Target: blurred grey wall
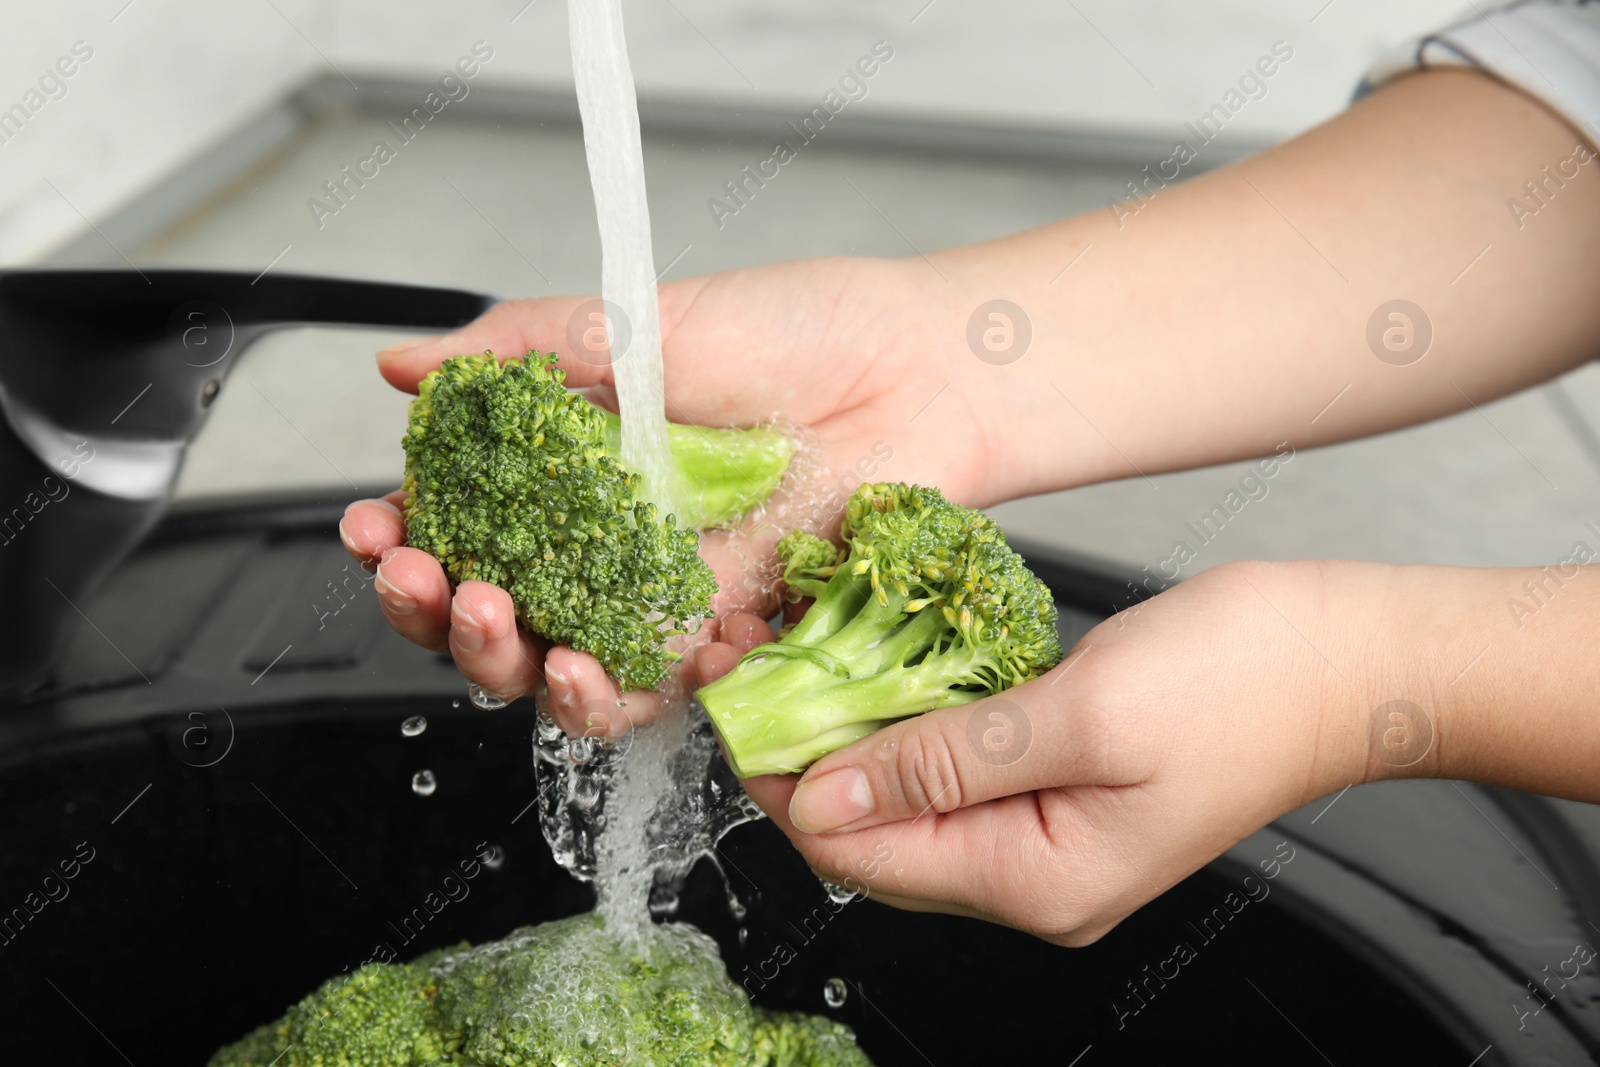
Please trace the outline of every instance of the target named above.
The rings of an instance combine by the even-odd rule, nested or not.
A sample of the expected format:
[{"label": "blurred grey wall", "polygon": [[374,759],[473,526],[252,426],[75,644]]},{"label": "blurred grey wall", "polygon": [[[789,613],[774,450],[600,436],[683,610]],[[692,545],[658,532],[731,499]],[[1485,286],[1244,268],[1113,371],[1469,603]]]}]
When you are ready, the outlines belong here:
[{"label": "blurred grey wall", "polygon": [[[637,0],[626,5],[630,49],[641,92],[811,107],[875,40],[889,41],[896,54],[859,106],[889,112],[1151,133],[1165,137],[1219,100],[1276,41],[1294,53],[1230,127],[1229,136],[1278,140],[1339,110],[1363,69],[1384,46],[1454,16],[1459,0],[1069,0]],[[80,233],[305,79],[333,69],[358,84],[363,73],[435,77],[479,39],[496,50],[484,78],[553,87],[570,84],[565,8],[561,0],[263,0],[99,0],[44,4],[5,0],[0,50],[0,263],[35,260]]]}]

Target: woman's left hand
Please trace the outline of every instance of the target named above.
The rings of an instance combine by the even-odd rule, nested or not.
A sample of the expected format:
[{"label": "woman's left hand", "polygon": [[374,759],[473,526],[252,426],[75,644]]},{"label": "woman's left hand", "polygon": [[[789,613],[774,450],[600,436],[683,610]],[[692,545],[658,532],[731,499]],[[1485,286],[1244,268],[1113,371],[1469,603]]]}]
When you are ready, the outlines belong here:
[{"label": "woman's left hand", "polygon": [[[1368,756],[1368,720],[1402,676],[1371,669],[1373,650],[1406,619],[1392,608],[1390,582],[1401,568],[1345,563],[1223,564],[1097,626],[1049,673],[997,696],[895,723],[815,763],[804,775],[749,778],[745,788],[791,839],[819,876],[895,906],[987,918],[1069,946],[1090,943],[1144,904],[1276,816],[1358,780],[1399,769]],[[712,644],[697,651],[702,683],[730,670],[740,650]],[[728,626],[752,643],[769,638],[765,625],[748,616]],[[1425,758],[1404,773],[1430,773],[1437,762]]]}]

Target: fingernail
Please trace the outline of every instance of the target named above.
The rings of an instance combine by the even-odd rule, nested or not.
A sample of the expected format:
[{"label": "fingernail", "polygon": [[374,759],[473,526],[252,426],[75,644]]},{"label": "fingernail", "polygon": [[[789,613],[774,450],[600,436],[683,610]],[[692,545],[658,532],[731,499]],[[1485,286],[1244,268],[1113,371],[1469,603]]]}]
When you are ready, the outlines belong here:
[{"label": "fingernail", "polygon": [[848,766],[801,783],[792,796],[789,813],[796,827],[806,833],[825,833],[841,828],[873,813],[874,803],[867,778],[858,768]]},{"label": "fingernail", "polygon": [[354,555],[359,556],[362,554],[355,544],[345,525],[345,521],[342,517],[338,525],[338,533],[341,541],[345,548]]},{"label": "fingernail", "polygon": [[481,650],[484,646],[487,634],[481,622],[470,614],[456,602],[452,609],[452,619],[451,636],[457,646],[463,651],[471,653]]},{"label": "fingernail", "polygon": [[578,702],[575,688],[569,678],[551,670],[547,666],[546,671],[548,696],[552,704],[565,709],[569,709],[577,706]]},{"label": "fingernail", "polygon": [[381,562],[376,570],[373,585],[380,602],[386,611],[397,616],[411,616],[417,611],[418,603],[413,597],[399,589],[384,577]]}]

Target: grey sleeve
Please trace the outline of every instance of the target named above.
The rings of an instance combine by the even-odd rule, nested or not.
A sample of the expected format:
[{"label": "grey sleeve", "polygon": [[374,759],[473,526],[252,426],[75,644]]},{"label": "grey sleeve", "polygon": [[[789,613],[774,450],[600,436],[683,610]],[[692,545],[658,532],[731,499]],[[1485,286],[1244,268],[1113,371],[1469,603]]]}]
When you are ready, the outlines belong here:
[{"label": "grey sleeve", "polygon": [[1507,4],[1474,3],[1469,18],[1389,50],[1367,73],[1356,93],[1358,98],[1387,81],[1411,71],[1446,66],[1471,67],[1485,71],[1539,99],[1585,132],[1591,140],[1600,139],[1600,3],[1587,0],[1517,0]]}]

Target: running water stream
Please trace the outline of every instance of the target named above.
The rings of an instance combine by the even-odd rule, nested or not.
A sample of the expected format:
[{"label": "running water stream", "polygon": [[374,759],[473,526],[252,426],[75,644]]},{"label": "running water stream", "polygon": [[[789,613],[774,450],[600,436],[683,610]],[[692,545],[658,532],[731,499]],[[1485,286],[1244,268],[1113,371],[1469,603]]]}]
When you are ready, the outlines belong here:
[{"label": "running water stream", "polygon": [[621,422],[621,460],[644,482],[644,495],[664,513],[672,511],[671,469],[667,442],[659,313],[635,86],[626,48],[620,0],[569,0],[569,36],[587,158],[596,205],[602,254],[601,288]]},{"label": "running water stream", "polygon": [[[542,707],[535,747],[539,775],[541,828],[555,856],[570,872],[595,884],[599,909],[610,929],[637,937],[649,923],[651,912],[672,913],[676,888],[700,856],[714,857],[714,845],[728,830],[761,814],[720,762],[711,728],[680,683],[670,683],[655,722],[611,744],[589,737],[567,738]],[[602,296],[607,315],[621,427],[621,462],[642,477],[642,494],[663,511],[671,511],[672,485],[666,430],[659,317],[635,90],[624,39],[620,0],[569,0],[570,41],[586,151],[596,203],[602,254]],[[627,715],[625,706],[583,709],[616,720]],[[729,892],[730,905],[739,918],[744,909]]]}]

